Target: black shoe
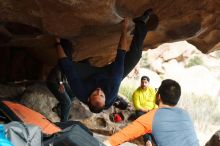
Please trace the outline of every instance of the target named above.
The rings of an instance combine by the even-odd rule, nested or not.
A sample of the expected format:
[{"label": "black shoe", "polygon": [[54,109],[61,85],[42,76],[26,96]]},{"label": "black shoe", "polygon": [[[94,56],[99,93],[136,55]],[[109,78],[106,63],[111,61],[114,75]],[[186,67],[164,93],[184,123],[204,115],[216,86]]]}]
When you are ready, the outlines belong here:
[{"label": "black shoe", "polygon": [[147,9],[144,13],[144,14],[138,17],[133,19],[134,22],[136,23],[141,22],[145,24],[146,24],[147,28],[149,31],[154,30],[156,29],[159,23],[159,21],[158,16],[154,13],[152,9]]},{"label": "black shoe", "polygon": [[145,25],[147,21],[148,21],[151,14],[152,12],[153,14],[153,10],[152,9],[148,9],[143,13],[144,14],[140,16],[133,19],[134,23],[141,22],[145,23]]},{"label": "black shoe", "polygon": [[127,100],[125,100],[121,97],[118,95],[118,96],[114,104],[113,104],[115,107],[121,109],[119,110],[123,110],[127,109],[128,105],[129,104],[125,101]]},{"label": "black shoe", "polygon": [[61,38],[60,41],[60,43],[62,47],[64,50],[64,51],[68,58],[70,58],[72,61],[72,53],[73,49],[72,46],[73,48],[72,42],[66,39]]}]

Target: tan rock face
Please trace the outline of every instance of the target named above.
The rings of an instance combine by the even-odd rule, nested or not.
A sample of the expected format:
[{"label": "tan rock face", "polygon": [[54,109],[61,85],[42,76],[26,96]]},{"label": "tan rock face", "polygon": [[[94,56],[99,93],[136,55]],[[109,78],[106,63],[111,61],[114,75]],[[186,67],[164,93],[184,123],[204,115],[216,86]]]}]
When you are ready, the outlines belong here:
[{"label": "tan rock face", "polygon": [[0,0],[0,48],[2,49],[14,47],[19,48],[25,48],[29,54],[44,64],[53,65],[56,61],[56,57],[54,47],[54,35],[70,39],[74,45],[74,50],[73,57],[76,61],[88,58],[91,63],[96,66],[102,66],[114,60],[115,52],[119,38],[120,32],[120,22],[124,16],[128,16],[133,18],[143,13],[146,8],[153,8],[160,20],[160,24],[156,31],[149,32],[145,42],[145,49],[154,48],[159,45],[166,42],[172,42],[182,40],[186,40],[194,45],[204,53],[207,53],[219,49],[220,45],[220,19],[219,14],[220,0],[195,0],[191,1],[185,0],[178,0],[174,1],[166,0],[137,0],[78,0],[24,0],[17,1],[11,0]]}]

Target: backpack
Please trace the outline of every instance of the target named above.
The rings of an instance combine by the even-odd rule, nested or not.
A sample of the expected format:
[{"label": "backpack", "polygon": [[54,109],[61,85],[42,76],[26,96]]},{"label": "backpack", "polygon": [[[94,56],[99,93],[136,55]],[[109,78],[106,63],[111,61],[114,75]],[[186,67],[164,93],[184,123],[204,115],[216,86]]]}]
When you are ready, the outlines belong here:
[{"label": "backpack", "polygon": [[[14,146],[41,146],[41,142],[43,141],[43,146],[103,146],[103,144],[93,137],[93,134],[85,125],[78,121],[71,121],[65,122],[53,123],[48,120],[44,116],[37,112],[30,109],[19,103],[12,102],[8,101],[0,101],[0,122],[2,119],[5,123],[12,122],[8,124],[14,123],[13,121],[19,121],[12,125],[10,129],[7,131],[12,139],[8,138],[13,141]],[[39,126],[41,128],[42,132],[41,138],[37,135]],[[19,134],[14,130],[18,130]],[[33,145],[35,141],[37,145]],[[36,124],[38,126],[32,126]]]},{"label": "backpack", "polygon": [[5,127],[5,132],[7,139],[9,139],[13,146],[42,146],[42,135],[40,127],[34,125],[28,124],[24,124],[20,122],[18,122],[14,121],[4,125]]},{"label": "backpack", "polygon": [[94,137],[84,128],[82,126],[75,124],[77,125],[74,125],[70,126],[59,132],[54,134],[48,139],[43,142],[43,146],[106,146],[101,142],[100,142]]}]

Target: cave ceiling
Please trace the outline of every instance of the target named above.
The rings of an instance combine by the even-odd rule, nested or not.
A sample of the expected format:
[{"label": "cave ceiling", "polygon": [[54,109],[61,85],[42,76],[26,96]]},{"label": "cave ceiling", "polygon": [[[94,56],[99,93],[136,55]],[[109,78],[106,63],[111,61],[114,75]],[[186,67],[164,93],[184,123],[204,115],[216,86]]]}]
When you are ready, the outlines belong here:
[{"label": "cave ceiling", "polygon": [[186,40],[195,46],[204,53],[212,52],[220,49],[220,8],[220,0],[133,0],[0,0],[0,48],[24,48],[35,57],[45,64],[55,64],[56,60],[56,56],[54,44],[54,35],[71,40],[74,46],[73,60],[77,61],[89,58],[89,61],[96,66],[102,66],[110,62],[114,59],[115,52],[120,34],[120,21],[126,16],[133,18],[140,15],[148,8],[152,8],[159,18],[160,22],[158,27],[155,31],[149,32],[144,43],[145,50],[152,49],[164,43]]}]

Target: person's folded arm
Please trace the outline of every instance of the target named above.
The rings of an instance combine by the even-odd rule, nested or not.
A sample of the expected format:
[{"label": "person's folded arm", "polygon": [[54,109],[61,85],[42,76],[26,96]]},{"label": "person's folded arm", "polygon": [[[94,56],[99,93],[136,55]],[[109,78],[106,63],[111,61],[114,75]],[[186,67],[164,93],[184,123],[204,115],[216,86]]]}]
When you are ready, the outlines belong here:
[{"label": "person's folded arm", "polygon": [[134,93],[132,96],[132,98],[133,104],[136,110],[142,110],[142,107],[140,103],[139,96],[137,93]]}]

